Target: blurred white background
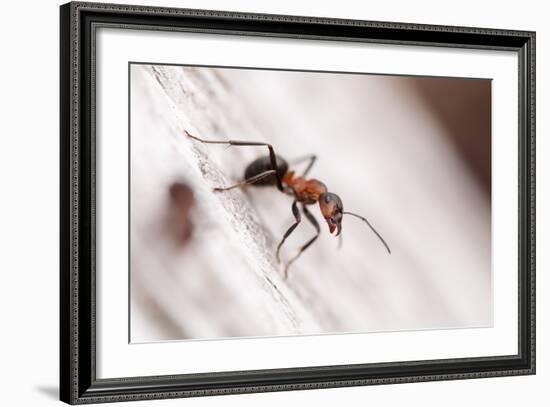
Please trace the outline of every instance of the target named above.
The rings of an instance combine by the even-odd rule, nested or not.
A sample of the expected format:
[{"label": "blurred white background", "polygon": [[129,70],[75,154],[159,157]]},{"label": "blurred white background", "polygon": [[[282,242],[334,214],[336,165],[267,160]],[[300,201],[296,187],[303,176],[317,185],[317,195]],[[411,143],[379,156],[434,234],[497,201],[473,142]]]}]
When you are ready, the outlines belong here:
[{"label": "blurred white background", "polygon": [[[0,259],[6,282],[0,301],[0,310],[4,328],[0,343],[2,398],[4,404],[14,406],[61,405],[58,400],[58,215],[58,79],[58,0],[9,2],[3,8],[4,15],[9,16],[0,27],[3,40],[3,62],[0,66],[2,121],[0,176],[3,187],[0,236],[4,250]],[[488,404],[501,406],[542,405],[549,395],[550,353],[544,344],[548,342],[550,331],[548,290],[550,282],[546,271],[550,266],[547,247],[550,218],[544,208],[550,205],[549,163],[544,158],[550,154],[549,138],[539,136],[537,142],[537,225],[537,290],[537,318],[538,348],[536,376],[498,378],[287,392],[115,404],[123,406],[235,406],[327,405],[399,405],[458,406]],[[331,2],[280,0],[276,2],[260,2],[244,0],[132,0],[136,4],[219,9],[302,15],[311,15],[378,20],[537,30],[537,79],[538,135],[550,133],[549,120],[544,113],[549,109],[550,82],[546,73],[550,68],[549,29],[545,4],[538,1],[486,1],[468,0],[446,4],[434,0],[369,2],[346,0]]]},{"label": "blurred white background", "polygon": [[[146,65],[132,65],[131,110],[131,342],[195,338],[305,334],[333,332],[354,332],[491,326],[492,320],[490,179],[491,95],[490,80],[316,73]],[[289,160],[315,152],[319,159],[308,176],[318,178],[342,198],[345,209],[367,216],[392,247],[391,257],[365,224],[352,217],[343,218],[343,248],[339,250],[315,204],[309,208],[321,225],[321,237],[292,265],[288,281],[281,280],[282,269],[274,260],[275,247],[294,220],[290,208],[292,200],[272,188],[213,193],[212,186],[231,185],[242,178],[247,163],[267,152],[266,148],[202,145],[184,136],[184,130],[202,138],[218,140],[233,139],[270,142],[278,153]],[[284,244],[281,256],[285,262],[315,233],[306,218]]]}]

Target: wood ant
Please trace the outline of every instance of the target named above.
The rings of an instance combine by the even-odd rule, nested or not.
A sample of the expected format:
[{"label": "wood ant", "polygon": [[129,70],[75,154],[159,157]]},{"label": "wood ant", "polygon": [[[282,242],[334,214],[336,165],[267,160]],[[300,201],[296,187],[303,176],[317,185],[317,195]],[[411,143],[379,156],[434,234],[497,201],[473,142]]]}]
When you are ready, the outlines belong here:
[{"label": "wood ant", "polygon": [[316,228],[316,234],[300,248],[297,254],[289,260],[284,269],[284,279],[287,279],[289,266],[309,247],[314,243],[320,234],[320,225],[306,206],[319,202],[320,211],[328,225],[331,234],[336,230],[335,236],[339,236],[341,232],[343,215],[351,215],[365,222],[384,245],[387,251],[391,254],[389,246],[366,218],[351,212],[344,211],[342,202],[339,196],[329,191],[324,183],[316,179],[306,179],[306,176],[313,166],[317,158],[314,154],[299,159],[294,163],[310,161],[302,175],[296,176],[295,171],[289,170],[288,162],[280,156],[275,153],[271,144],[263,142],[228,140],[223,141],[205,140],[192,135],[185,131],[186,135],[192,139],[207,144],[224,144],[230,146],[265,146],[269,151],[269,155],[260,157],[251,162],[245,169],[244,180],[234,185],[227,187],[217,187],[212,190],[218,193],[247,185],[262,186],[275,186],[282,193],[293,196],[292,211],[296,222],[288,228],[276,250],[276,259],[280,264],[280,249],[288,237],[301,222],[301,214],[297,204],[300,203],[301,209],[306,218]]}]

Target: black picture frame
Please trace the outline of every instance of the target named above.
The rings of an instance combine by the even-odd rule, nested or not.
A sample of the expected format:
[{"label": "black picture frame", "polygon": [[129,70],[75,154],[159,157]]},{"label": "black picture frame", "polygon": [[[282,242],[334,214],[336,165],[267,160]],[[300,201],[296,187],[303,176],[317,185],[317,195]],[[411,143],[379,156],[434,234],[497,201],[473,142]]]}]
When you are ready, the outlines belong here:
[{"label": "black picture frame", "polygon": [[[516,375],[535,374],[535,32],[320,18],[120,5],[73,2],[60,6],[60,188],[60,397],[62,401],[73,404],[290,390]],[[519,58],[519,166],[518,170],[519,188],[519,255],[518,272],[519,350],[517,354],[505,356],[295,368],[178,375],[104,379],[96,379],[95,308],[95,102],[94,98],[95,76],[94,36],[96,27],[107,25],[136,30],[176,30],[208,33],[367,42],[409,45],[516,51]]]}]

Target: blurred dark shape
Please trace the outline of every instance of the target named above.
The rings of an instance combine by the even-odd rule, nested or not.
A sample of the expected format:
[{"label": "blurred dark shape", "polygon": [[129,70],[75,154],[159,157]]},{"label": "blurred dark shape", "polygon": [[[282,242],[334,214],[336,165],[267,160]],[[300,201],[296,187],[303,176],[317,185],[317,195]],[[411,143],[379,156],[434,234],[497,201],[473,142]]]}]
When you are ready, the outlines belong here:
[{"label": "blurred dark shape", "polygon": [[169,204],[168,213],[166,221],[166,226],[168,234],[178,246],[184,245],[188,242],[192,235],[193,229],[193,224],[191,218],[191,212],[195,202],[193,190],[186,184],[180,182],[176,182],[169,186]]},{"label": "blurred dark shape", "polygon": [[480,183],[489,198],[491,193],[491,79],[442,78],[420,77],[415,79],[414,85],[419,95],[423,97],[427,104],[446,129],[450,140]]}]

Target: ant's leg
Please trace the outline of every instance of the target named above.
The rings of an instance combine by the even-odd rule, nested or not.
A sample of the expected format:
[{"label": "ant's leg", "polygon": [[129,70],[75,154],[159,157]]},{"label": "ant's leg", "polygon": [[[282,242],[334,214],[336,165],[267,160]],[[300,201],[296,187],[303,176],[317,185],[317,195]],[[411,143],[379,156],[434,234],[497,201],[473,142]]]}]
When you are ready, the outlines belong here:
[{"label": "ant's leg", "polygon": [[277,181],[277,187],[282,193],[284,190],[281,178],[277,171],[278,167],[277,166],[276,156],[273,148],[270,143],[260,142],[253,142],[233,140],[218,141],[204,140],[192,135],[186,131],[185,132],[189,138],[193,139],[202,143],[213,144],[227,144],[231,146],[264,146],[268,148],[272,170],[275,170],[275,173]]},{"label": "ant's leg", "polygon": [[292,211],[296,221],[285,233],[282,239],[277,248],[276,252],[276,256],[277,262],[281,263],[280,262],[280,258],[279,256],[280,250],[283,244],[289,235],[291,234],[301,221],[301,217],[300,212],[297,206],[297,201],[293,201],[292,207]]},{"label": "ant's leg", "polygon": [[226,191],[242,186],[252,184],[261,180],[267,177],[276,173],[276,171],[274,170],[270,170],[263,172],[254,176],[244,180],[234,185],[227,187],[217,187],[213,189],[215,192],[219,192]]},{"label": "ant's leg", "polygon": [[306,168],[302,175],[303,176],[305,177],[309,171],[310,171],[317,159],[317,156],[314,154],[310,154],[312,155],[309,155],[297,158],[291,161],[290,160],[290,164],[294,165],[298,164],[307,160],[309,160],[308,166]]},{"label": "ant's leg", "polygon": [[321,231],[319,224],[313,215],[309,211],[305,205],[303,204],[302,209],[306,217],[315,228],[316,230],[316,235],[313,237],[305,244],[300,248],[298,252],[287,264],[284,271],[285,280],[286,279],[290,265],[309,247],[314,243],[319,236]]}]

